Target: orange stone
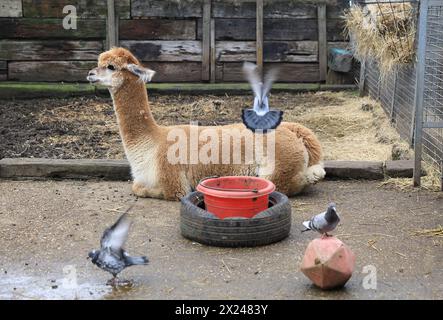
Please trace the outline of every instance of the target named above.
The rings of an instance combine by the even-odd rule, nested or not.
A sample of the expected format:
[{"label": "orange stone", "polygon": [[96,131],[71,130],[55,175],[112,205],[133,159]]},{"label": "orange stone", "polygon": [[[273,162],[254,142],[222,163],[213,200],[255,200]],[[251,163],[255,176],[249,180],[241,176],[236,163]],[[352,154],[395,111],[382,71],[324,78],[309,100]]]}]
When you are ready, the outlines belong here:
[{"label": "orange stone", "polygon": [[355,262],[355,255],[343,242],[336,238],[331,236],[332,237],[324,237],[315,239],[309,243],[302,261],[301,270],[315,285],[323,289],[330,289],[342,286],[350,279],[354,270]]}]

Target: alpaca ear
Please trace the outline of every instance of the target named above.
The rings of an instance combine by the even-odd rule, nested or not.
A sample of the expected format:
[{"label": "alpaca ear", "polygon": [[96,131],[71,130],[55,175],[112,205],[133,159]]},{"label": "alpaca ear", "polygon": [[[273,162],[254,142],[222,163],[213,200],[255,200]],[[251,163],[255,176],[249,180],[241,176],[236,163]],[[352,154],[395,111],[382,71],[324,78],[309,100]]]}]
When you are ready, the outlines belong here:
[{"label": "alpaca ear", "polygon": [[151,81],[152,77],[154,76],[156,72],[152,70],[141,66],[136,64],[128,64],[127,66],[127,70],[139,77],[142,81],[146,83]]}]

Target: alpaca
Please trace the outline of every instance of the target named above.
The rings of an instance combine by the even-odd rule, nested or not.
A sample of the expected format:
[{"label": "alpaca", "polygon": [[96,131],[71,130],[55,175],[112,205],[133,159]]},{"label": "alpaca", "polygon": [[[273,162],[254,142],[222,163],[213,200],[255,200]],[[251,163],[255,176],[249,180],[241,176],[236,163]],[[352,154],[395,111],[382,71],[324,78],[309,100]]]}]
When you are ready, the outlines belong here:
[{"label": "alpaca", "polygon": [[[290,196],[299,193],[306,186],[324,178],[325,174],[323,167],[321,145],[311,130],[296,123],[283,122],[273,133],[253,133],[242,124],[235,124],[223,126],[203,127],[190,125],[168,126],[158,126],[151,113],[145,83],[151,80],[156,72],[142,66],[138,60],[125,48],[114,48],[99,55],[97,67],[89,71],[87,79],[92,83],[101,84],[109,88],[126,156],[130,164],[133,178],[132,190],[136,196],[157,198],[171,200],[177,200],[193,190],[201,179],[211,176],[258,176],[271,180],[276,186],[277,190]],[[196,154],[204,154],[214,159],[222,155],[222,135],[242,131],[245,135],[240,146],[241,159],[245,156],[249,141],[260,138],[264,141],[262,147],[264,151],[274,150],[273,157],[266,158],[265,165],[256,159],[250,162],[232,162],[235,155],[233,150],[227,162],[191,162],[188,158]],[[185,146],[189,154],[187,161],[171,162],[171,155],[176,156],[178,152],[170,152],[176,144],[176,139],[170,139],[177,131],[189,140]],[[193,132],[210,136],[215,148],[206,153],[202,151],[208,146],[200,139],[195,147],[191,149]],[[228,150],[234,149],[233,140],[228,139]],[[271,163],[272,170],[263,170]],[[258,145],[253,145],[255,152]]]}]

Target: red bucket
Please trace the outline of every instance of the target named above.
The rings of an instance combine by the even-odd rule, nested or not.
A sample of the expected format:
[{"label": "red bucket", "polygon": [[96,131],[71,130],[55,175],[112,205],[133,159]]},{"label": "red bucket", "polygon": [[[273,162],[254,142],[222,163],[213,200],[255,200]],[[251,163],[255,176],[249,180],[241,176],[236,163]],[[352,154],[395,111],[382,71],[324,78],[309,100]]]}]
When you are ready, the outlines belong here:
[{"label": "red bucket", "polygon": [[251,218],[258,213],[267,209],[269,200],[269,194],[275,190],[275,186],[272,182],[262,178],[245,176],[227,176],[223,177],[209,178],[200,181],[196,189],[204,194],[204,201],[207,211],[212,213],[221,219],[236,217]]}]

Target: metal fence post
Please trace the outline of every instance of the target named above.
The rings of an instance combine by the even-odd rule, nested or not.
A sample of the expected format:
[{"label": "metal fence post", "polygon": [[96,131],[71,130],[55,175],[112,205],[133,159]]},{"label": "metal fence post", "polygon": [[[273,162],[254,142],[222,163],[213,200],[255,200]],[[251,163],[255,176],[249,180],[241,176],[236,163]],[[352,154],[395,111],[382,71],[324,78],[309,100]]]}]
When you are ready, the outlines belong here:
[{"label": "metal fence post", "polygon": [[420,0],[419,21],[419,28],[417,57],[416,78],[415,97],[414,101],[415,111],[415,124],[414,147],[415,156],[414,163],[414,172],[413,174],[414,186],[420,186],[421,180],[421,171],[422,149],[423,118],[424,88],[424,81],[426,50],[427,28],[428,0]]},{"label": "metal fence post", "polygon": [[263,44],[264,39],[263,30],[263,0],[256,0],[256,61],[259,73],[262,77],[263,73],[263,48],[264,42]]},{"label": "metal fence post", "polygon": [[397,86],[397,84],[398,70],[396,70],[394,74],[394,85],[391,102],[390,115],[390,121],[392,122],[394,121],[395,111],[395,98]]},{"label": "metal fence post", "polygon": [[366,59],[364,59],[361,63],[360,71],[359,88],[359,96],[362,97],[364,96],[365,85],[366,75]]}]

